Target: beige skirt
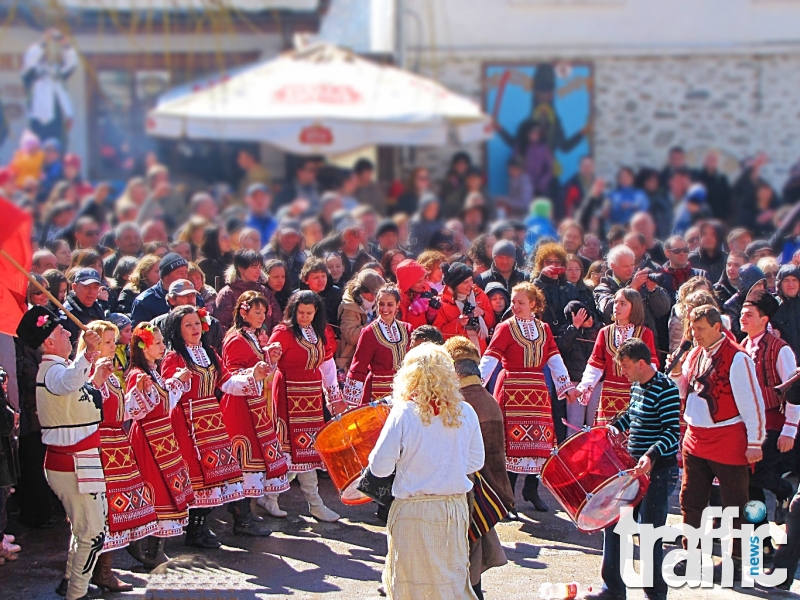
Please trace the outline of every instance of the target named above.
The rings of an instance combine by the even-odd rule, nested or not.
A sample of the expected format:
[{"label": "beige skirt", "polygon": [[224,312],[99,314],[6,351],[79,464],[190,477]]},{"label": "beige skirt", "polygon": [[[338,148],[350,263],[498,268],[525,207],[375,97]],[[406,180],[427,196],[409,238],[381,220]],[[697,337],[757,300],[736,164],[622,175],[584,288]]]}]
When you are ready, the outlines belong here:
[{"label": "beige skirt", "polygon": [[389,599],[396,600],[478,600],[470,586],[469,567],[469,547],[468,538],[469,514],[466,494],[447,496],[424,496],[395,500],[390,509],[387,525],[388,550],[383,577],[383,583]]}]

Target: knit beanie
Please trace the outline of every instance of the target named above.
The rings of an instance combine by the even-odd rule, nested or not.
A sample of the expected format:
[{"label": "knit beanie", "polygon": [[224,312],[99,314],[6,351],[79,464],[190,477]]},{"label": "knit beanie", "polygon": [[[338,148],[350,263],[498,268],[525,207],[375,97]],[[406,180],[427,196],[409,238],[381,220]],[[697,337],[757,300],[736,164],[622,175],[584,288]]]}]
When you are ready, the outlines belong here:
[{"label": "knit beanie", "polygon": [[412,259],[406,259],[399,264],[396,270],[396,276],[399,288],[402,293],[406,292],[421,279],[427,274],[427,270],[419,263]]},{"label": "knit beanie", "polygon": [[365,269],[357,274],[357,280],[360,288],[368,290],[368,293],[375,294],[385,283],[385,279],[376,271],[372,269]]},{"label": "knit beanie", "polygon": [[378,238],[387,233],[394,233],[399,235],[399,226],[391,219],[384,219],[377,225],[375,237]]},{"label": "knit beanie", "polygon": [[463,263],[457,262],[452,264],[442,263],[442,269],[444,274],[443,283],[450,288],[454,288],[466,280],[473,278],[473,270],[467,265]]},{"label": "knit beanie", "polygon": [[494,246],[492,252],[492,257],[493,259],[499,256],[509,257],[512,258],[516,258],[516,248],[514,244],[509,240],[499,240]]},{"label": "knit beanie", "polygon": [[188,266],[188,262],[182,257],[176,253],[170,252],[162,258],[159,264],[159,277],[162,279],[181,267]]},{"label": "knit beanie", "polygon": [[531,205],[530,214],[533,217],[537,217],[549,219],[552,215],[552,202],[546,198],[536,198]]}]

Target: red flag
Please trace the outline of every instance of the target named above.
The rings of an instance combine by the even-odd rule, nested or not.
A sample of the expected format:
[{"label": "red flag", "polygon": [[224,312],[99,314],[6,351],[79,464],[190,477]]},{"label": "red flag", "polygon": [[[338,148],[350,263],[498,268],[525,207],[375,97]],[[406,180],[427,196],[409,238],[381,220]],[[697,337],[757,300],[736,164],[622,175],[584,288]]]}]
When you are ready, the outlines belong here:
[{"label": "red flag", "polygon": [[[4,198],[0,197],[0,248],[9,254],[22,266],[30,272],[32,265],[32,249],[31,238],[33,223],[31,215]],[[17,327],[23,315],[27,310],[26,294],[28,282],[27,278],[4,257],[0,253],[0,333],[15,336]]]}]

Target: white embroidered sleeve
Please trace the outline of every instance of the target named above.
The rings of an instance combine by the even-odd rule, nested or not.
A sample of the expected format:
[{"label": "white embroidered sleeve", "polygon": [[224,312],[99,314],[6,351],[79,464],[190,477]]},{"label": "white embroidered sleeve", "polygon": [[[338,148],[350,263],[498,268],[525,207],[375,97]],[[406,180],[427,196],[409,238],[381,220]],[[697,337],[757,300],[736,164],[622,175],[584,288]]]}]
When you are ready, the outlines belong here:
[{"label": "white embroidered sleeve", "polygon": [[264,385],[253,377],[254,367],[249,369],[241,369],[230,377],[221,387],[222,392],[228,394],[238,396],[257,396],[261,394]]},{"label": "white embroidered sleeve", "polygon": [[555,354],[546,362],[550,368],[558,398],[563,398],[569,390],[574,388],[574,386],[570,379],[568,371],[564,363],[562,358],[559,354]]},{"label": "white embroidered sleeve", "polygon": [[191,379],[185,383],[176,378],[169,378],[164,383],[164,387],[168,392],[170,409],[174,408],[179,401],[183,393],[191,391]]},{"label": "white embroidered sleeve", "polygon": [[348,376],[344,384],[343,397],[349,406],[360,406],[363,394],[364,383]]},{"label": "white embroidered sleeve", "polygon": [[158,397],[154,390],[150,394],[146,394],[135,387],[126,393],[124,411],[127,419],[139,420],[146,416],[158,403]]},{"label": "white embroidered sleeve", "polygon": [[484,354],[480,361],[479,366],[480,373],[482,382],[485,384],[491,377],[500,361],[495,357]]},{"label": "white embroidered sleeve", "polygon": [[320,368],[323,380],[323,385],[327,399],[329,405],[342,400],[342,395],[338,383],[336,366],[334,360],[331,358],[324,362]]},{"label": "white embroidered sleeve", "polygon": [[594,389],[603,377],[604,371],[598,367],[588,364],[587,364],[580,383],[578,384],[577,389],[581,394],[580,402],[587,405]]},{"label": "white embroidered sleeve", "polygon": [[764,441],[766,419],[763,399],[752,359],[745,352],[738,352],[734,357],[730,371],[731,387],[733,392],[734,400],[747,431],[748,448],[760,448]]}]

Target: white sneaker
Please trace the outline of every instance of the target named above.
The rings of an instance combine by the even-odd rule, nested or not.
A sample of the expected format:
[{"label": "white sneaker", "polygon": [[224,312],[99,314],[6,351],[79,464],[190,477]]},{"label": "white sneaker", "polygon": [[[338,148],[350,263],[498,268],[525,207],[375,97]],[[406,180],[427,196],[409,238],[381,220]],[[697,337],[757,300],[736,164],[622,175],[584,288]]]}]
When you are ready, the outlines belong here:
[{"label": "white sneaker", "polygon": [[313,506],[309,505],[310,514],[319,521],[326,522],[335,522],[340,519],[340,515],[327,507],[323,504]]},{"label": "white sneaker", "polygon": [[260,497],[256,500],[256,504],[267,512],[271,516],[275,518],[284,518],[289,514],[280,508],[277,499],[265,495]]}]

